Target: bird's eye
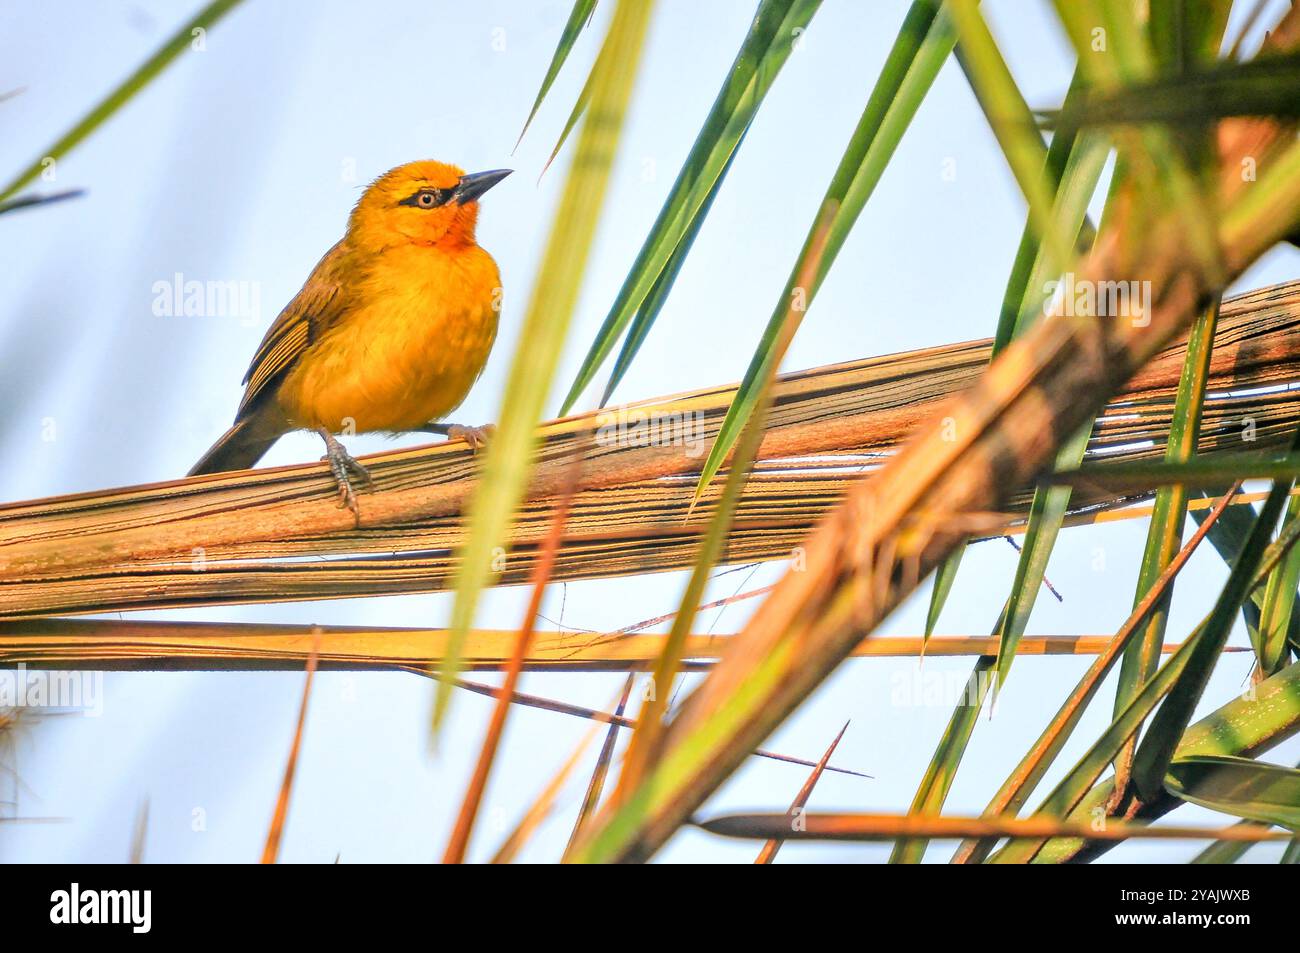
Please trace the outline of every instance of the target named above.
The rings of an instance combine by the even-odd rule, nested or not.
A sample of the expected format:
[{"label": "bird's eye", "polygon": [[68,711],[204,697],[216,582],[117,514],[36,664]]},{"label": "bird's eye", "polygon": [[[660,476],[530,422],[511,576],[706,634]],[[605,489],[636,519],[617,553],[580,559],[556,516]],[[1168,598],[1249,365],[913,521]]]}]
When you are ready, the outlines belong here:
[{"label": "bird's eye", "polygon": [[435,188],[423,188],[398,202],[401,205],[413,207],[425,210],[433,209],[444,205],[448,198],[449,193]]}]

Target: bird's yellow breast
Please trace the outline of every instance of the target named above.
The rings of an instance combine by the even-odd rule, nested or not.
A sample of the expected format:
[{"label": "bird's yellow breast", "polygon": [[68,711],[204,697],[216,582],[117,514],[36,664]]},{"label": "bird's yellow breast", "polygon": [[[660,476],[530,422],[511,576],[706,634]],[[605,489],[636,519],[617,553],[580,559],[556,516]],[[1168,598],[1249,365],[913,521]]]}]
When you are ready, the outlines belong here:
[{"label": "bird's yellow breast", "polygon": [[296,427],[327,427],[331,432],[408,431],[445,416],[460,404],[483,369],[496,336],[500,303],[500,275],[493,259],[475,244],[452,248],[412,244],[388,248],[347,287],[339,289],[346,302],[340,315],[318,334],[286,376],[277,397],[286,416]]}]

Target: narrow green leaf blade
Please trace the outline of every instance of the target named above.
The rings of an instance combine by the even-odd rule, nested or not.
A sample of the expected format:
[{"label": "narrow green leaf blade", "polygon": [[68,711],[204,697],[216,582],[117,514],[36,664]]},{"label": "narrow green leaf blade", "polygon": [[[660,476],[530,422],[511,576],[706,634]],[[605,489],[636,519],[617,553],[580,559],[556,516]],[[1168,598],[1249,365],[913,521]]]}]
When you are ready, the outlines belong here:
[{"label": "narrow green leaf blade", "polygon": [[1300,54],[1286,53],[1240,63],[1223,62],[1182,76],[1163,78],[1114,90],[1087,94],[1048,120],[1047,125],[1060,130],[1099,125],[1154,123],[1198,124],[1235,116],[1272,116],[1290,118],[1300,117]]},{"label": "narrow green leaf blade", "polygon": [[[1264,592],[1263,602],[1256,630],[1251,634],[1255,639],[1255,647],[1261,669],[1266,676],[1274,674],[1285,666],[1289,653],[1289,636],[1292,625],[1298,584],[1300,580],[1300,549],[1292,549],[1270,576]],[[1287,522],[1300,517],[1300,497],[1292,496],[1288,504],[1286,518]]]},{"label": "narrow green leaf blade", "polygon": [[[1086,214],[1087,206],[1095,190],[1108,149],[1100,140],[1082,141],[1074,135],[1056,135],[1047,148],[1044,161],[1044,175],[1054,192],[1053,218],[1067,234],[1072,226],[1078,234],[1076,246],[1081,253],[1091,245],[1095,231]],[[1048,272],[1047,259],[1031,218],[1027,217],[1004,293],[990,357],[995,357],[1043,311],[1036,300],[1036,289],[1044,289]],[[965,547],[957,547],[945,560],[937,572],[927,615],[926,639],[931,635],[953,584]],[[1074,93],[1080,75],[1077,70],[1066,98]],[[1031,519],[1026,538],[1037,535],[1037,528]]]},{"label": "narrow green leaf blade", "polygon": [[[1012,339],[1030,298],[1031,276],[1045,256],[1032,219],[1027,215],[1004,292],[990,358],[1001,352]],[[1075,153],[1076,134],[1055,134],[1046,148],[1043,176],[1058,197],[1054,200],[1059,207],[1059,191]],[[1077,66],[1066,97],[1067,102],[1075,95],[1082,78]],[[1086,241],[1081,239],[1078,247],[1085,248],[1091,246],[1091,223],[1088,223]]]},{"label": "narrow green leaf blade", "polygon": [[932,636],[957,574],[966,549],[966,545],[959,545],[945,559],[935,574],[934,582],[928,607],[924,633],[924,639],[928,640]]},{"label": "narrow green leaf blade", "polygon": [[589,384],[656,283],[726,166],[803,30],[819,8],[821,0],[762,0],[746,37],[664,205],[584,359],[561,408],[561,415],[569,411]]},{"label": "narrow green leaf blade", "polygon": [[[1036,488],[1004,625],[1000,631],[996,691],[1007,678],[1019,641],[1027,627],[1070,501],[1070,494]],[[1104,142],[1091,136],[1080,136],[1072,143],[1060,180],[1056,185],[1048,228],[1062,238],[1091,232],[1087,225],[1087,207],[1096,189],[1108,151]],[[1043,312],[1035,300],[1036,289],[1047,289],[1058,272],[1052,267],[1048,246],[1040,241],[1013,328],[1013,337],[1024,333]],[[1092,429],[1091,422],[1061,447],[1055,462],[1055,468],[1076,468],[1083,459]],[[1049,149],[1047,175],[1051,174]]]},{"label": "narrow green leaf blade", "polygon": [[1070,240],[1053,227],[1051,216],[1053,195],[1044,171],[1041,135],[1027,119],[1025,102],[980,11],[978,0],[949,0],[944,9],[951,10],[960,38],[957,55],[1027,202],[1036,235],[1043,244],[1053,272],[1063,268],[1069,260]]},{"label": "narrow green leaf blade", "polygon": [[1164,781],[1164,789],[1182,800],[1245,819],[1282,826],[1300,832],[1300,769],[1258,762],[1247,758],[1216,756],[1199,756],[1172,761]]},{"label": "narrow green leaf blade", "polygon": [[238,4],[241,0],[213,0],[192,19],[180,27],[155,53],[98,103],[71,129],[45,150],[0,191],[0,203],[9,199],[37,178],[46,167],[47,160],[61,158],[78,145],[131,100],[194,42],[196,36],[209,29]]},{"label": "narrow green leaf blade", "polygon": [[0,215],[16,211],[50,204],[54,204],[71,199],[82,197],[86,193],[81,189],[72,189],[44,195],[28,195],[21,198],[0,203]]},{"label": "narrow green leaf blade", "polygon": [[[1176,396],[1164,458],[1169,463],[1184,463],[1194,455],[1199,438],[1202,406],[1207,385],[1218,307],[1218,301],[1198,318],[1189,335],[1187,352]],[[1156,496],[1134,598],[1134,605],[1139,604],[1179,549],[1187,510],[1187,488],[1180,484],[1161,487]],[[1140,636],[1129,645],[1123,656],[1113,712],[1117,715],[1137,693],[1138,687],[1158,668],[1160,647],[1164,641],[1172,588],[1152,614]],[[1124,748],[1116,762],[1121,784],[1125,783],[1135,742],[1131,741]]]},{"label": "narrow green leaf blade", "polygon": [[[1056,492],[1059,488],[1044,489],[1040,487],[1035,490],[1026,531],[1009,600],[1004,624],[998,631],[999,640],[996,689],[1005,681],[1015,655],[1016,648],[1027,627],[1056,540],[1064,520],[1071,494]],[[1056,461],[1059,466],[1076,466],[1086,449],[1093,427],[1089,424],[1068,441],[1060,450]]]},{"label": "narrow green leaf blade", "polygon": [[[1210,614],[1156,673],[1045,799],[1037,813],[1063,818],[1076,808],[1128,739],[1187,672],[1200,672],[1207,657],[1217,658],[1230,631],[1232,617],[1246,594],[1261,579],[1257,572],[1268,572],[1300,534],[1300,523],[1289,527],[1271,547],[1265,548],[1281,506],[1280,500],[1269,499],[1266,503],[1250,534],[1246,545]],[[1032,859],[1040,844],[1014,840],[991,859],[996,863],[1026,862]],[[1143,755],[1140,747],[1134,769],[1135,780],[1139,775]]]},{"label": "narrow green leaf blade", "polygon": [[572,10],[562,32],[538,93],[516,143],[516,149],[523,138],[576,42],[578,37],[593,16],[597,0],[575,0]]},{"label": "narrow green leaf blade", "polygon": [[1155,717],[1134,756],[1132,771],[1133,781],[1140,796],[1150,798],[1158,791],[1173,755],[1208,681],[1230,632],[1234,618],[1251,587],[1248,583],[1265,551],[1291,488],[1288,483],[1275,483],[1261,510],[1238,564],[1206,622],[1207,637],[1201,638],[1193,647],[1185,672],[1181,674]]},{"label": "narrow green leaf blade", "polygon": [[1159,461],[1109,462],[1082,465],[1076,469],[1061,471],[1041,477],[1043,483],[1098,487],[1121,492],[1143,492],[1167,485],[1187,483],[1202,487],[1222,484],[1233,479],[1266,479],[1288,481],[1300,478],[1300,454],[1225,453],[1207,457],[1196,457],[1184,462],[1172,463]]},{"label": "narrow green leaf blade", "polygon": [[[1254,520],[1255,512],[1249,503],[1232,505],[1211,528],[1208,539],[1230,570],[1235,565]],[[1242,613],[1253,644],[1257,644],[1265,592],[1255,589],[1248,600],[1243,604]],[[1288,624],[1288,643],[1300,650],[1300,617],[1293,613]],[[1190,510],[1191,517],[1200,525],[1206,520],[1207,509]],[[1199,498],[1209,498],[1219,494],[1215,491],[1201,489],[1195,493]]]},{"label": "narrow green leaf blade", "polygon": [[[1178,574],[1217,521],[1229,507],[1232,497],[1241,486],[1236,482],[1214,508],[1207,519],[1164,570],[1118,630],[1110,644],[1099,654],[1034,743],[985,808],[983,816],[1002,814],[1016,815],[1043,778],[1067,743],[1112,668],[1126,647],[1141,631],[1146,621]],[[953,859],[954,863],[983,862],[994,846],[993,841],[968,841],[960,846]]]},{"label": "narrow green leaf blade", "polygon": [[602,121],[583,123],[577,149],[577,157],[568,175],[536,279],[502,403],[499,427],[485,454],[483,472],[468,508],[468,537],[461,548],[447,652],[434,704],[433,725],[435,737],[449,706],[454,680],[462,665],[461,653],[482,590],[493,576],[494,553],[512,522],[531,473],[537,428],[578,296],[635,79],[652,6],[639,0],[620,0],[612,18],[600,59],[604,65],[594,76],[592,102]]},{"label": "narrow green leaf blade", "polygon": [[613,392],[625,375],[663,307],[679,273],[718,192],[744,140],[743,134],[736,150],[729,158],[700,208],[638,311],[627,334],[601,399],[602,407],[608,402]]},{"label": "narrow green leaf blade", "polygon": [[[996,665],[996,656],[981,656],[974,665],[961,698],[956,706],[909,809],[909,814],[940,814],[973,731],[992,680],[989,674]],[[912,838],[897,840],[889,860],[890,864],[913,864],[922,862],[929,840]]]},{"label": "narrow green leaf blade", "polygon": [[605,48],[603,47],[574,103],[554,146],[539,176],[539,180],[548,171],[566,142],[569,136],[584,115],[592,95],[594,81],[602,67],[601,57],[605,56]]},{"label": "narrow green leaf blade", "polygon": [[[636,788],[656,756],[670,687],[680,668],[686,638],[690,632],[712,569],[724,550],[738,503],[763,439],[765,422],[771,403],[771,386],[775,375],[770,375],[759,390],[759,405],[742,434],[714,514],[704,534],[683,596],[653,673],[652,686],[656,689],[643,707],[627,754],[619,791],[625,793]],[[814,233],[812,248],[800,279],[808,282],[820,265],[826,246],[828,223]],[[785,317],[787,326],[794,318],[792,310]]]},{"label": "narrow green leaf blade", "polygon": [[1207,684],[1230,632],[1233,620],[1252,587],[1249,583],[1268,545],[1290,490],[1290,483],[1278,482],[1273,487],[1263,505],[1239,562],[1237,570],[1232,573],[1206,623],[1207,636],[1200,639],[1194,645],[1184,673],[1180,675],[1150,725],[1133,759],[1132,776],[1139,795],[1148,800],[1158,791],[1173,755]]},{"label": "narrow green leaf blade", "polygon": [[[760,386],[780,364],[777,344],[787,311],[794,305],[801,318],[812,302],[824,278],[875,187],[938,72],[956,44],[955,32],[945,11],[936,12],[933,2],[919,0],[913,3],[830,184],[781,297],[775,307],[703,467],[696,491],[697,498],[719,469],[756,406]],[[805,286],[799,284],[822,222],[828,222],[825,252],[811,282]]]},{"label": "narrow green leaf blade", "polygon": [[[1189,728],[1179,745],[1177,760],[1207,755],[1254,757],[1294,736],[1300,729],[1300,662],[1258,684],[1253,692],[1236,696]],[[1088,792],[1071,814],[1075,820],[1087,820],[1097,817],[1114,796],[1113,783],[1108,779]],[[1033,862],[1038,863],[1062,863],[1077,860],[1085,845],[1079,839],[1055,839],[1045,844]],[[1162,794],[1159,812],[1142,818],[1149,822],[1169,811],[1169,801],[1177,801]],[[1264,562],[1265,572],[1271,565],[1267,556]]]}]

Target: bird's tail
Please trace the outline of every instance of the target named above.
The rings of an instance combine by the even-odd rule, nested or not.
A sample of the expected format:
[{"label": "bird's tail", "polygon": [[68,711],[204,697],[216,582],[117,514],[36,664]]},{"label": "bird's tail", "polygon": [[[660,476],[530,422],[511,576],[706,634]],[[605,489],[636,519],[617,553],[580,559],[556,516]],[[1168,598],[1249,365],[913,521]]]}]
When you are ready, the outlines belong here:
[{"label": "bird's tail", "polygon": [[245,469],[249,468],[256,464],[271,446],[284,432],[283,428],[267,426],[267,422],[254,413],[237,421],[200,459],[189,471],[188,476]]}]

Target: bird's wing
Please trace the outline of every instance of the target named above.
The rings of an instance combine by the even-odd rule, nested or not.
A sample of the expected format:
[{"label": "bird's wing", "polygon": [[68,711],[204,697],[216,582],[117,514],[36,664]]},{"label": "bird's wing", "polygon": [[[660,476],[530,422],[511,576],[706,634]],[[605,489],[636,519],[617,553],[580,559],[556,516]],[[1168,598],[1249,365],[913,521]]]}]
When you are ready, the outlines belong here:
[{"label": "bird's wing", "polygon": [[247,386],[236,419],[242,418],[275,381],[293,365],[324,328],[330,326],[339,316],[344,304],[341,292],[349,256],[344,241],[339,241],[319,262],[299,292],[280,313],[265,335],[254,356],[243,381]]}]

